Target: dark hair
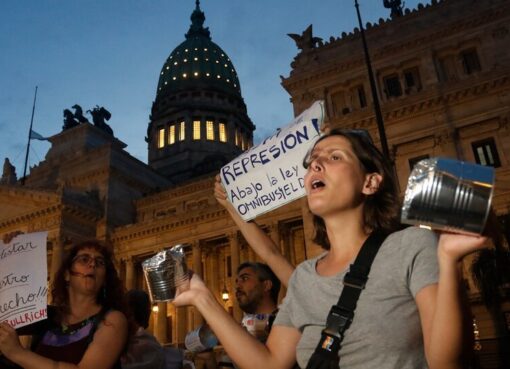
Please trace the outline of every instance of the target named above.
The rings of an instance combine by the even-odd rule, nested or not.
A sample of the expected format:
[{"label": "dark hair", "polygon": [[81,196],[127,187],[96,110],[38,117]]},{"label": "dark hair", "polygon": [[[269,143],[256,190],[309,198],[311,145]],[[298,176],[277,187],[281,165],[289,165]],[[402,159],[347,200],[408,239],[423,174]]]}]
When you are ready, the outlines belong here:
[{"label": "dark hair", "polygon": [[112,309],[121,311],[128,317],[125,299],[125,293],[124,288],[113,263],[112,255],[109,249],[98,241],[92,240],[74,245],[68,252],[55,276],[52,288],[52,304],[57,307],[57,319],[61,320],[63,316],[70,313],[68,285],[65,279],[65,273],[71,271],[73,260],[80,250],[87,249],[93,249],[101,253],[105,261],[105,269],[106,273],[103,287],[98,293],[96,297],[96,302],[103,307],[103,311],[107,311]]},{"label": "dark hair", "polygon": [[274,304],[277,304],[279,291],[280,291],[280,281],[278,278],[268,265],[262,263],[256,262],[244,262],[238,266],[237,271],[237,275],[243,268],[249,268],[253,269],[256,274],[260,282],[267,280],[271,281],[272,285],[270,292],[270,296]]},{"label": "dark hair", "polygon": [[141,290],[136,290],[134,289],[127,292],[127,300],[128,306],[133,316],[134,320],[137,324],[145,329],[149,326],[149,322],[151,311],[151,303],[149,295],[145,291]]},{"label": "dark hair", "polygon": [[[314,146],[319,142],[329,137],[336,136],[340,136],[344,137],[349,141],[356,156],[360,163],[362,168],[365,173],[377,173],[382,176],[382,180],[376,193],[366,197],[364,202],[363,213],[363,223],[365,227],[372,231],[377,230],[387,233],[393,232],[401,227],[399,219],[400,210],[398,193],[392,169],[390,163],[373,143],[367,131],[363,130],[334,129],[317,140]],[[315,233],[313,241],[319,245],[324,249],[329,250],[330,246],[325,224],[321,217],[313,215]],[[303,167],[308,168],[307,159],[308,155],[303,162]]]}]

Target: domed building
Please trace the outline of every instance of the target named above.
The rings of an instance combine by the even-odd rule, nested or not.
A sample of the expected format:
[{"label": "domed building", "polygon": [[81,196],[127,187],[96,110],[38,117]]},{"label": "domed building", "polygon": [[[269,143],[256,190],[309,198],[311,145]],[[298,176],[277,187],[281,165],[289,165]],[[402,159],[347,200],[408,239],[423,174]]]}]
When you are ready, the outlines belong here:
[{"label": "domed building", "polygon": [[247,109],[241,94],[241,90],[236,71],[229,57],[211,38],[209,29],[204,27],[205,16],[196,0],[196,7],[191,16],[191,26],[185,36],[186,40],[174,49],[164,64],[159,77],[156,98],[153,104],[148,131],[148,160],[151,167],[168,178],[176,184],[216,171],[252,145],[254,126],[247,114]]}]

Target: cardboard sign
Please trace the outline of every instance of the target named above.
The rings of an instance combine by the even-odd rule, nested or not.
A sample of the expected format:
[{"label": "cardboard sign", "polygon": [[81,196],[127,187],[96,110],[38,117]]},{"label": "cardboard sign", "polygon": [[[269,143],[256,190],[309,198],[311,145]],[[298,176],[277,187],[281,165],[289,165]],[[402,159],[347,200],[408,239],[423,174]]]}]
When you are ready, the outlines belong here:
[{"label": "cardboard sign", "polygon": [[47,314],[47,250],[46,244],[47,238],[47,232],[37,232],[39,233],[23,234],[16,237],[8,244],[0,243],[0,322],[6,322],[14,328],[19,328],[46,318]]},{"label": "cardboard sign", "polygon": [[320,128],[324,119],[324,108],[323,101],[317,101],[312,106],[297,117],[287,126],[281,129],[258,145],[253,147],[223,167],[220,172],[221,181],[226,190],[228,198],[245,221],[252,219],[259,215],[277,208],[305,195],[304,182],[305,169],[302,164],[304,158],[320,135]]}]

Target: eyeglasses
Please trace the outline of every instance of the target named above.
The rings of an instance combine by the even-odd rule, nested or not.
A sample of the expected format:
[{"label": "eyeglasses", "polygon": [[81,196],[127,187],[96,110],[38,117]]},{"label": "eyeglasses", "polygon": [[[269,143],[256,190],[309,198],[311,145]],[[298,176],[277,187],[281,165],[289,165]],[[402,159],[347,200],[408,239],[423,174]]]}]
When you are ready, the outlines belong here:
[{"label": "eyeglasses", "polygon": [[75,257],[72,261],[73,265],[75,263],[85,266],[87,266],[93,261],[94,261],[94,265],[98,267],[105,267],[106,262],[104,257],[100,256],[98,256],[94,257],[88,254],[80,254]]}]

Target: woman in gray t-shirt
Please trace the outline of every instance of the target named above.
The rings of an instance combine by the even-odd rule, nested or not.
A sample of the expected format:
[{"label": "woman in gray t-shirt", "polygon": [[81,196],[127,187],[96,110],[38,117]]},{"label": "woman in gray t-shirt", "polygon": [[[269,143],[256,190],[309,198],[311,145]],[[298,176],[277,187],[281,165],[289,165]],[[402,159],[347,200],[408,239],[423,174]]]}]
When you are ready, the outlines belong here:
[{"label": "woman in gray t-shirt", "polygon": [[198,277],[193,275],[189,289],[173,300],[176,305],[194,305],[206,319],[231,358],[241,368],[290,368],[297,361],[304,368],[318,342],[331,305],[336,303],[341,290],[343,276],[371,232],[378,230],[389,234],[374,261],[367,285],[358,302],[353,323],[347,331],[339,353],[341,369],[370,368],[437,368],[444,369],[461,367],[460,361],[463,344],[463,325],[458,262],[466,255],[484,247],[486,238],[448,234],[443,234],[437,239],[433,232],[411,228],[398,232],[398,197],[390,166],[371,140],[367,132],[358,130],[333,130],[318,140],[304,163],[307,168],[305,179],[308,205],[314,216],[315,241],[327,251],[317,259],[306,261],[297,268],[290,279],[288,293],[265,345],[254,339],[232,319]]}]

